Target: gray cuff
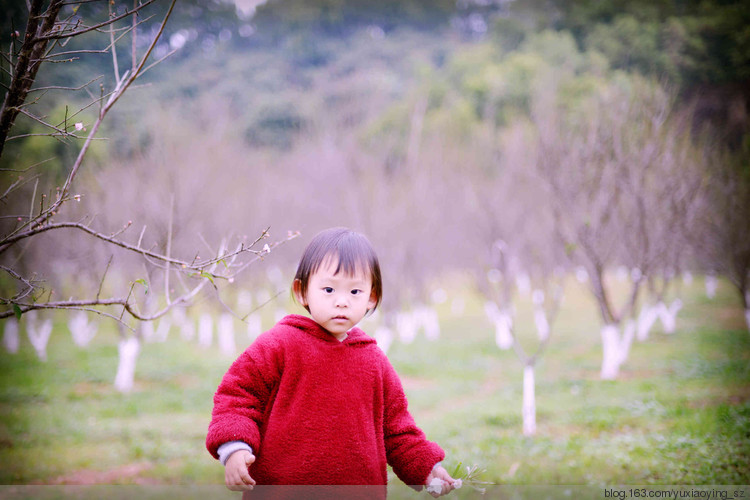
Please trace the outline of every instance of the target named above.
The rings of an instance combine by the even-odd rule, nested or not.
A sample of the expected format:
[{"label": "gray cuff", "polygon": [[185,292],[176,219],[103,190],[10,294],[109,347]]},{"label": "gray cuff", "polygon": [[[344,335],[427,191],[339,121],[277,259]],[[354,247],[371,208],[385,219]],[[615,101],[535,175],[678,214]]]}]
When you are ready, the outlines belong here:
[{"label": "gray cuff", "polygon": [[248,450],[252,455],[252,448],[246,443],[242,441],[231,441],[220,445],[217,451],[222,465],[226,465],[226,462],[231,455],[235,452],[241,450]]}]

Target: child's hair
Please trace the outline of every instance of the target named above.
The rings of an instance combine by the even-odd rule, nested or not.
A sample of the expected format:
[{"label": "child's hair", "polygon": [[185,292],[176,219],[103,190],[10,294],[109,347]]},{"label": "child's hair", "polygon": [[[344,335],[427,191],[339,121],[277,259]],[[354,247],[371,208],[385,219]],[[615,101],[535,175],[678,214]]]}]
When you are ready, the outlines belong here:
[{"label": "child's hair", "polygon": [[322,231],[315,236],[305,249],[298,265],[294,281],[299,280],[299,294],[305,297],[310,276],[317,271],[328,258],[338,258],[338,264],[334,274],[338,274],[341,270],[348,275],[354,275],[357,271],[370,272],[372,284],[371,292],[375,294],[376,304],[368,313],[372,313],[378,306],[382,299],[382,284],[381,273],[378,258],[368,239],[363,235],[343,227],[337,227]]}]

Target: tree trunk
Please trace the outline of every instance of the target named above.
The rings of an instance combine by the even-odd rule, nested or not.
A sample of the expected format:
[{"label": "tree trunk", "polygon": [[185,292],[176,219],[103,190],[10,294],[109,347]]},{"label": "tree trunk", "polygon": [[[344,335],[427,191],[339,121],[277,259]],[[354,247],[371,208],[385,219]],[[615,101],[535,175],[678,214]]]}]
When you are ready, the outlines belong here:
[{"label": "tree trunk", "polygon": [[509,349],[513,346],[512,325],[512,318],[510,312],[506,311],[501,311],[495,319],[496,339],[495,337],[496,343],[500,349],[505,350]]},{"label": "tree trunk", "polygon": [[212,344],[213,330],[212,319],[210,315],[206,313],[204,313],[199,320],[198,337],[199,345],[206,348],[210,347]]},{"label": "tree trunk", "polygon": [[47,360],[46,349],[52,330],[53,325],[51,319],[46,319],[40,322],[39,323],[36,311],[27,314],[27,335],[40,360],[45,361]]},{"label": "tree trunk", "polygon": [[402,311],[397,314],[396,321],[396,328],[398,332],[400,340],[405,344],[409,344],[413,342],[416,336],[417,331],[413,313],[406,311]]},{"label": "tree trunk", "polygon": [[440,338],[440,328],[439,319],[436,311],[432,308],[422,304],[415,312],[417,315],[420,324],[427,340],[434,341]]},{"label": "tree trunk", "polygon": [[535,385],[534,368],[533,364],[529,364],[524,367],[523,384],[522,416],[523,422],[523,434],[526,436],[533,436],[536,432],[536,419],[535,396]]},{"label": "tree trunk", "polygon": [[393,339],[393,333],[389,327],[385,326],[381,326],[376,329],[374,333],[374,337],[376,341],[378,346],[382,349],[384,353],[387,353],[389,348],[392,343]]},{"label": "tree trunk", "polygon": [[164,315],[159,321],[158,325],[155,330],[154,337],[155,342],[166,342],[170,330],[172,325],[170,318]]},{"label": "tree trunk", "polygon": [[659,317],[663,325],[665,333],[672,334],[676,329],[676,316],[682,306],[680,299],[676,299],[668,306],[662,302],[659,305]]},{"label": "tree trunk", "polygon": [[549,323],[547,319],[545,311],[543,307],[534,307],[534,319],[537,330],[539,340],[542,342],[546,341],[548,339],[550,330]]},{"label": "tree trunk", "polygon": [[133,387],[136,363],[140,348],[140,342],[138,338],[134,336],[128,336],[120,340],[118,346],[119,358],[119,362],[114,384],[117,390],[124,393],[131,391]]},{"label": "tree trunk", "polygon": [[603,354],[603,358],[600,377],[605,380],[613,380],[617,378],[622,358],[620,351],[619,327],[615,324],[607,324],[602,328],[601,333]]},{"label": "tree trunk", "polygon": [[74,343],[80,347],[86,347],[96,334],[97,330],[96,323],[89,321],[88,314],[85,312],[81,311],[75,314],[72,314],[68,322],[68,327],[71,333]]},{"label": "tree trunk", "polygon": [[217,326],[218,336],[218,342],[220,350],[225,356],[234,356],[236,351],[236,343],[235,345],[233,318],[230,314],[222,314],[219,319]]},{"label": "tree trunk", "polygon": [[42,12],[44,2],[40,0],[33,0],[29,5],[29,15],[24,38],[13,71],[13,75],[0,112],[0,156],[1,158],[7,137],[21,109],[36,78],[37,73],[42,63],[43,57],[48,45],[48,41],[34,41],[37,36],[44,35],[53,28],[63,4],[63,0],[52,0],[46,11]]},{"label": "tree trunk", "polygon": [[9,353],[14,354],[18,352],[20,344],[18,321],[13,317],[6,320],[4,330],[3,344],[5,348]]},{"label": "tree trunk", "polygon": [[636,336],[637,340],[642,342],[648,339],[650,331],[658,317],[658,308],[650,303],[643,304],[643,306],[638,317],[637,326],[637,332]]},{"label": "tree trunk", "polygon": [[248,337],[251,342],[255,340],[262,332],[262,322],[261,317],[258,313],[254,313],[246,318],[247,326],[247,331]]},{"label": "tree trunk", "polygon": [[716,275],[710,274],[705,277],[705,282],[706,294],[709,299],[714,299],[717,289],[717,284],[718,286]]}]

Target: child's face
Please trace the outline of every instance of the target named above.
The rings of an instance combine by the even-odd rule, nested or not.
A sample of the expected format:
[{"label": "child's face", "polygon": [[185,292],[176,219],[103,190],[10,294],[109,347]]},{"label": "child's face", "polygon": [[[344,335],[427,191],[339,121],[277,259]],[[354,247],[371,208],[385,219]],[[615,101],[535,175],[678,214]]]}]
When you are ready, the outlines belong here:
[{"label": "child's face", "polygon": [[344,334],[362,320],[368,310],[374,307],[377,301],[372,292],[371,276],[363,271],[359,271],[353,275],[346,274],[342,271],[334,275],[339,261],[334,258],[325,260],[318,269],[310,276],[305,297],[301,296],[295,283],[295,294],[299,303],[308,307],[312,317],[315,321],[329,332],[337,336]]}]

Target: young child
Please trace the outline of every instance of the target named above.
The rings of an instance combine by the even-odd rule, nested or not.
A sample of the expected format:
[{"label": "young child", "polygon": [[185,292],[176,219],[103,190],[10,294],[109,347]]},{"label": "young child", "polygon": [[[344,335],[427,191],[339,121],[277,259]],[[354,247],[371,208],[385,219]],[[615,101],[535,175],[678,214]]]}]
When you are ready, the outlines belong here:
[{"label": "young child", "polygon": [[288,315],[259,337],[231,366],[218,387],[206,442],[207,450],[225,465],[225,483],[230,490],[249,491],[256,485],[380,485],[369,490],[369,496],[386,498],[387,463],[402,481],[418,490],[424,485],[442,484],[442,490],[431,492],[434,497],[450,492],[457,484],[440,464],[445,452],[435,443],[428,441],[408,411],[406,398],[397,374],[376,342],[355,326],[382,301],[382,284],[378,259],[368,240],[362,235],[344,228],[332,228],[317,234],[305,250],[298,266],[293,285],[293,296],[313,316]]}]

